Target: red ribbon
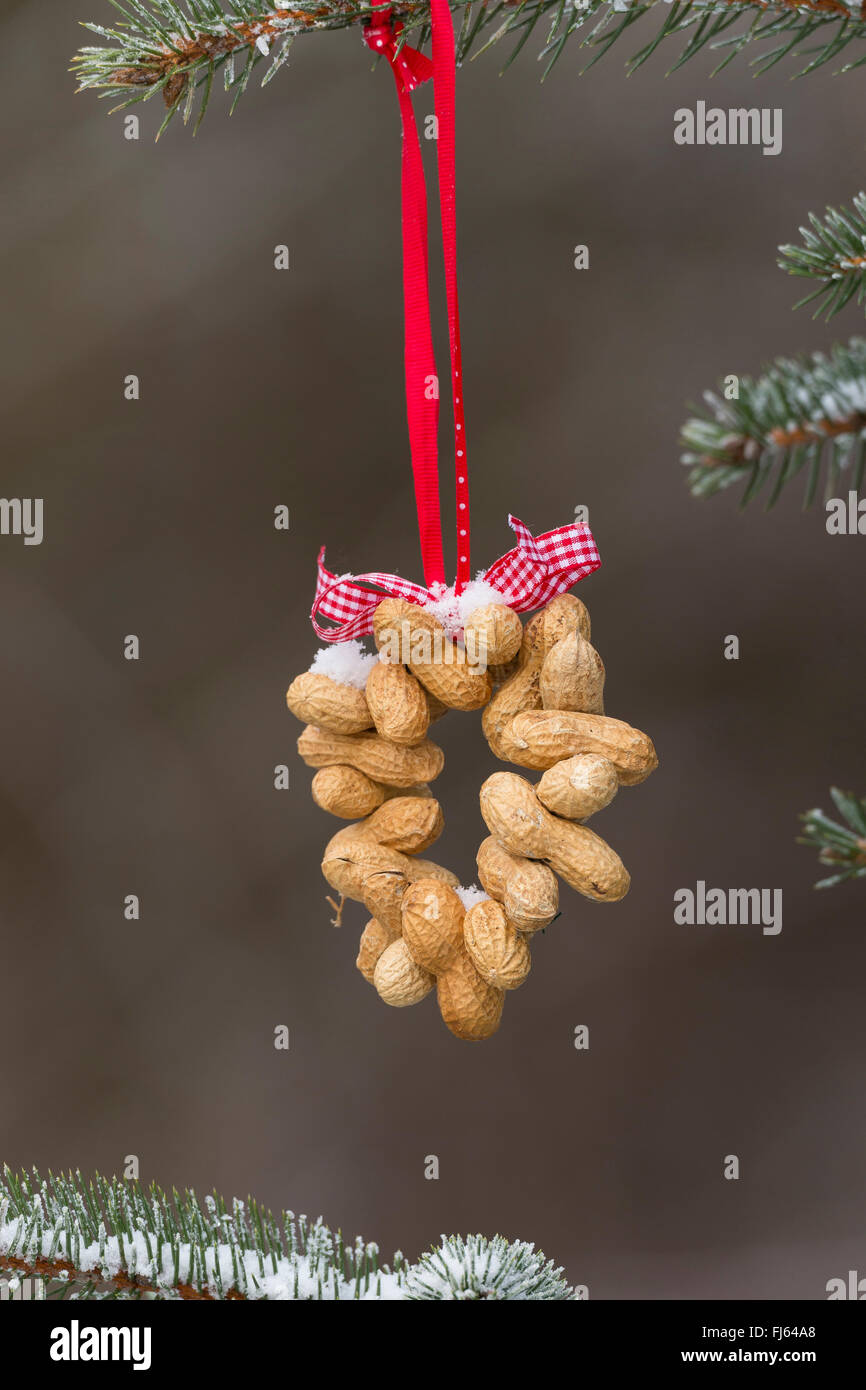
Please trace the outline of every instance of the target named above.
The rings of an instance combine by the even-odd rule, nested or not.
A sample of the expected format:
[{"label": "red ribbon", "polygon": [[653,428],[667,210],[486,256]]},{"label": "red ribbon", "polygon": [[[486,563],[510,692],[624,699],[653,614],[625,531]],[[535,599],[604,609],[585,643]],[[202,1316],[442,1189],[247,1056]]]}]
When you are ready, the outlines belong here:
[{"label": "red ribbon", "polygon": [[431,78],[434,73],[433,63],[424,54],[404,43],[398,55],[398,41],[404,27],[400,20],[394,20],[390,9],[385,9],[373,15],[366,25],[364,31],[365,41],[372,51],[386,58],[392,68],[397,83],[398,95],[411,91]]},{"label": "red ribbon", "polygon": [[421,148],[409,93],[417,86],[433,77],[440,204],[448,317],[455,442],[455,481],[458,549],[456,586],[458,593],[471,576],[468,492],[456,264],[455,85],[456,58],[453,27],[448,0],[431,0],[432,62],[418,51],[398,42],[403,26],[385,9],[364,29],[367,46],[387,59],[394,75],[402,122],[402,207],[405,334],[404,349],[408,425],[424,576],[428,588],[445,584],[437,456],[439,385],[435,366],[429,308],[427,201]]},{"label": "red ribbon", "polygon": [[[469,508],[457,279],[455,179],[455,38],[448,0],[431,0],[432,61],[399,40],[404,26],[387,10],[380,11],[365,27],[365,42],[388,61],[394,75],[402,122],[402,220],[405,335],[404,350],[408,426],[423,565],[426,587],[384,572],[337,576],[324,568],[324,549],[319,553],[317,590],[310,621],[319,637],[332,643],[370,635],[374,610],[385,596],[399,597],[421,606],[436,600],[449,606],[443,556],[437,459],[438,393],[429,309],[427,203],[421,148],[410,93],[432,76],[437,130],[438,177],[444,258],[454,423],[457,564],[450,616],[452,628],[460,629],[458,596],[471,579]],[[573,524],[534,537],[520,520],[508,516],[519,544],[500,558],[481,576],[515,611],[530,611],[571,586],[602,563],[589,528]]]},{"label": "red ribbon", "polygon": [[[518,545],[499,558],[480,578],[499,593],[502,601],[520,613],[538,608],[599,567],[601,562],[590,528],[573,523],[535,537],[520,519],[509,515],[508,522],[518,538]],[[324,567],[324,547],[318,557],[318,584],[310,620],[319,638],[334,643],[367,636],[373,631],[373,615],[378,604],[386,597],[398,597],[419,605],[444,600],[441,585],[431,590],[395,575],[378,572],[337,576]],[[323,626],[320,617],[338,624],[334,627]]]},{"label": "red ribbon", "polygon": [[456,55],[453,24],[448,0],[431,0],[431,23],[434,76],[434,109],[437,121],[437,151],[440,201],[452,386],[454,438],[457,550],[455,591],[459,594],[471,577],[469,501],[457,280],[455,136]]}]

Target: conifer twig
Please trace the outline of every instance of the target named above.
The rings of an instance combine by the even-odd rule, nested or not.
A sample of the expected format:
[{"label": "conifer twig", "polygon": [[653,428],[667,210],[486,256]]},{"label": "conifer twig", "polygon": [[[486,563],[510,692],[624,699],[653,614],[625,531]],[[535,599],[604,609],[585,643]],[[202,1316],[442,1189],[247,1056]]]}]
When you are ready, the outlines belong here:
[{"label": "conifer twig", "polygon": [[794,359],[778,358],[759,378],[739,377],[736,396],[731,399],[706,391],[703,410],[688,420],[681,431],[682,461],[689,469],[688,482],[694,496],[705,497],[734,485],[743,484],[743,506],[771,482],[767,506],[774,506],[783,488],[795,475],[805,472],[804,507],[813,504],[823,468],[826,472],[825,495],[835,495],[842,485],[859,492],[866,464],[866,340],[854,338],[846,345]]},{"label": "conifer twig", "polygon": [[[112,1295],[131,1299],[149,1295],[166,1296],[167,1291],[144,1279],[135,1278],[120,1270],[109,1276],[109,1287],[104,1287],[106,1277],[101,1273],[95,1281],[68,1260],[39,1258],[27,1259],[0,1253],[0,1275],[12,1273],[24,1279],[37,1278],[67,1295],[73,1294],[80,1299],[83,1290],[88,1291],[88,1296]],[[173,1296],[182,1300],[209,1301],[215,1296],[207,1289],[200,1290],[187,1283],[179,1283],[172,1291]],[[225,1299],[243,1299],[242,1295],[231,1289],[226,1291]]]},{"label": "conifer twig", "polygon": [[837,313],[856,295],[856,303],[862,306],[866,297],[866,193],[860,192],[854,197],[852,207],[837,209],[828,206],[823,220],[810,212],[808,227],[800,227],[803,245],[783,245],[779,247],[779,266],[790,274],[819,281],[817,287],[793,307],[798,308],[817,299],[818,303],[813,317],[817,318],[823,313],[827,320]]},{"label": "conifer twig", "polygon": [[832,875],[817,882],[815,888],[836,886],[849,880],[866,877],[866,798],[859,798],[850,792],[846,793],[833,786],[830,793],[837,810],[843,818],[844,824],[833,820],[818,808],[808,811],[801,816],[805,829],[797,842],[819,848],[819,860],[822,865],[834,867],[835,871]]},{"label": "conifer twig", "polygon": [[[387,6],[360,0],[293,0],[280,8],[266,0],[109,0],[121,17],[111,26],[89,21],[84,26],[105,42],[81,48],[72,61],[80,87],[123,96],[116,110],[161,93],[167,109],[159,134],[178,111],[188,123],[200,90],[198,125],[208,105],[217,72],[222,69],[225,89],[234,92],[231,111],[248,85],[254,67],[270,59],[262,86],[285,64],[296,35],[357,25]],[[706,48],[721,54],[716,72],[748,46],[759,45],[755,68],[760,73],[793,53],[807,58],[801,73],[811,72],[866,39],[866,20],[859,0],[546,0],[544,0],[451,0],[451,8],[458,12],[458,62],[508,36],[514,42],[504,66],[508,66],[542,21],[547,29],[539,56],[546,76],[572,38],[590,50],[589,67],[642,17],[660,9],[664,17],[657,33],[628,62],[632,70],[645,62],[664,41],[681,35],[685,45],[672,65],[676,68]],[[429,0],[396,0],[393,8],[414,43],[424,43],[429,31]],[[865,48],[843,67],[843,71],[866,63]]]},{"label": "conifer twig", "polygon": [[35,1276],[66,1288],[73,1298],[243,1299],[282,1300],[565,1300],[576,1296],[553,1264],[526,1242],[482,1237],[446,1237],[412,1266],[397,1252],[391,1266],[380,1264],[378,1246],[357,1238],[351,1246],[322,1222],[285,1212],[278,1218],[252,1200],[227,1203],[215,1193],[200,1203],[192,1190],[167,1195],[157,1184],[72,1174],[15,1173],[6,1167],[0,1179],[0,1274]]}]

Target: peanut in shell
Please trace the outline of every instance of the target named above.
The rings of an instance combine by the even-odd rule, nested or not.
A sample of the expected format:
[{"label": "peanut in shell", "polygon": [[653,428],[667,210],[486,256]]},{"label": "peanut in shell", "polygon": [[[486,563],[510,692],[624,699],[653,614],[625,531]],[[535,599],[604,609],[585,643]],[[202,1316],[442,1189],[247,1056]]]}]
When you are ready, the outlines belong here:
[{"label": "peanut in shell", "polygon": [[523,626],[518,614],[504,603],[490,603],[473,610],[464,626],[464,644],[467,650],[484,659],[489,667],[500,666],[510,662],[519,652],[523,636]]},{"label": "peanut in shell", "polygon": [[517,751],[511,760],[524,767],[545,771],[558,762],[577,754],[592,753],[608,759],[616,769],[620,785],[633,785],[643,781],[659,765],[653,744],[646,734],[622,721],[604,716],[578,712],[551,710],[532,710],[515,715],[511,725],[511,740]]},{"label": "peanut in shell", "polygon": [[337,682],[325,675],[307,671],[294,679],[287,692],[286,699],[289,710],[304,723],[311,724],[338,734],[351,735],[373,727],[373,719],[363,691]]},{"label": "peanut in shell", "polygon": [[319,770],[312,780],[311,791],[314,802],[322,809],[340,818],[354,820],[370,815],[384,800],[384,789],[357,769],[351,766],[336,764]]},{"label": "peanut in shell", "polygon": [[493,1035],[500,1025],[505,996],[504,991],[482,980],[464,944],[449,970],[437,978],[437,997],[441,1015],[446,1027],[459,1039],[472,1041],[483,1040]]},{"label": "peanut in shell", "polygon": [[464,919],[464,940],[469,954],[483,980],[492,985],[505,990],[515,989],[524,981],[531,968],[531,957],[527,939],[509,923],[502,905],[489,897],[474,904],[467,912]]},{"label": "peanut in shell", "polygon": [[373,983],[382,1001],[394,1007],[405,1007],[418,1003],[432,991],[435,983],[434,976],[415,963],[403,938],[398,938],[386,947],[376,962],[373,978]]},{"label": "peanut in shell", "polygon": [[555,764],[544,773],[536,788],[536,795],[548,811],[563,818],[583,821],[610,804],[618,789],[619,779],[614,764],[600,755],[587,753],[574,755]]},{"label": "peanut in shell", "polygon": [[588,641],[592,633],[589,613],[582,600],[571,594],[563,594],[555,597],[526,623],[523,653],[524,661],[531,651],[543,660],[555,644],[565,635],[577,632]]},{"label": "peanut in shell", "polygon": [[400,600],[388,599],[377,605],[373,620],[376,643],[393,661],[398,658],[407,665],[411,673],[437,701],[449,708],[472,710],[487,704],[492,690],[492,681],[486,669],[480,669],[468,660],[465,650],[449,637],[441,623],[425,610]]},{"label": "peanut in shell", "polygon": [[576,631],[565,635],[556,642],[545,657],[540,676],[540,690],[543,707],[548,710],[582,711],[597,714],[604,714],[603,698],[605,674],[604,664],[593,646]]},{"label": "peanut in shell", "polygon": [[417,744],[425,737],[430,721],[430,713],[425,690],[404,666],[380,660],[370,670],[366,684],[366,700],[372,720],[378,733],[393,743],[410,746]]},{"label": "peanut in shell", "polygon": [[589,828],[552,816],[539,801],[532,786],[517,774],[502,772],[493,774],[481,787],[480,798],[482,815],[490,831],[511,853],[542,860],[569,885],[585,896],[601,902],[619,901],[628,892],[630,877],[616,852]]},{"label": "peanut in shell", "polygon": [[525,857],[512,854],[491,835],[481,843],[476,858],[479,880],[487,893],[502,904],[507,918],[514,927],[528,935],[549,925],[559,912],[559,894],[556,876],[548,865]]},{"label": "peanut in shell", "polygon": [[386,948],[394,941],[398,939],[398,935],[375,918],[371,918],[367,923],[361,935],[356,963],[356,967],[369,983],[373,984],[375,965]]},{"label": "peanut in shell", "polygon": [[426,849],[438,839],[444,827],[444,819],[439,801],[431,797],[408,796],[388,799],[357,827],[360,834],[371,837],[377,843],[407,855],[415,855]]},{"label": "peanut in shell", "polygon": [[364,732],[351,736],[339,735],[315,726],[307,726],[298,739],[298,752],[308,766],[319,768],[340,764],[355,767],[372,780],[394,787],[409,787],[434,780],[443,769],[444,757],[441,748],[426,739],[412,747],[397,746],[376,733]]},{"label": "peanut in shell", "polygon": [[402,934],[415,961],[425,969],[436,975],[448,970],[463,947],[463,904],[453,889],[438,879],[426,878],[417,881],[410,886],[403,897],[402,910]]}]

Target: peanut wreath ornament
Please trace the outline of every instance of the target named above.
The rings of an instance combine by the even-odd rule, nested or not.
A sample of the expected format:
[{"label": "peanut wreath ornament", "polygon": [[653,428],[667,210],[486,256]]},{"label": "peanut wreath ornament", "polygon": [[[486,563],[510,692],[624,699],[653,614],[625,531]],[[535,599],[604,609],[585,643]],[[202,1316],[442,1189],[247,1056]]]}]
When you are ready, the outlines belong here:
[{"label": "peanut wreath ornament", "polygon": [[[322,550],[311,623],[327,644],[288,688],[287,706],[306,726],[298,741],[299,756],[315,771],[311,793],[318,807],[349,823],[326,845],[321,872],[338,896],[337,923],[346,898],[363,904],[371,916],[361,936],[356,966],[384,1002],[398,1008],[418,1003],[434,990],[445,1027],[462,1040],[488,1039],[499,1027],[506,992],[521,985],[531,969],[530,938],[559,915],[559,879],[596,903],[622,900],[631,882],[619,855],[585,823],[624,787],[642,782],[658,764],[648,735],[604,713],[604,665],[592,644],[588,608],[567,590],[601,564],[589,527],[573,523],[535,537],[517,517],[508,517],[518,544],[474,580],[470,569],[468,493],[457,293],[454,152],[454,36],[448,0],[432,0],[432,60],[403,44],[389,11],[380,11],[364,31],[369,47],[386,58],[395,77],[403,128],[403,239],[407,413],[425,586],[382,572],[337,576],[325,568]],[[421,151],[409,93],[433,77],[454,419],[457,562],[455,585],[445,585],[437,461],[438,400],[427,287],[427,212]],[[503,762],[542,774],[536,784],[512,771],[495,772],[480,788],[480,810],[489,832],[477,851],[478,886],[463,888],[452,871],[425,857],[444,827],[443,810],[429,788],[443,770],[444,754],[428,734],[431,724],[451,710],[482,711],[482,730],[493,753]],[[376,651],[363,648],[372,635]]]}]

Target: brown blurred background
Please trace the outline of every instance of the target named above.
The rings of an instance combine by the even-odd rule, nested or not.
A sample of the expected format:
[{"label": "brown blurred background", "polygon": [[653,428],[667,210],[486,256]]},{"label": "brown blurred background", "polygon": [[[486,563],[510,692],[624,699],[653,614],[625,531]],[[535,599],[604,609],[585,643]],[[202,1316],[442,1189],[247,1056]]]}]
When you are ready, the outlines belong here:
[{"label": "brown blurred background", "polygon": [[[502,49],[467,66],[458,80],[460,274],[476,565],[509,547],[508,509],[542,531],[587,505],[605,566],[581,586],[608,671],[608,709],[653,734],[662,768],[598,820],[634,875],[629,899],[606,909],[569,893],[495,1039],[470,1047],[444,1031],[432,1001],[405,1013],[385,1009],[353,967],[362,909],[333,930],[317,860],[334,823],[312,806],[283,691],[318,646],[307,619],[320,543],[337,569],[419,571],[402,394],[398,123],[392,85],[352,32],[299,39],[291,65],[263,92],[252,86],[231,121],[218,93],[195,141],[176,123],[155,147],[156,105],[143,107],[139,142],[89,94],[75,98],[67,66],[85,17],[111,22],[106,0],[53,7],[7,3],[0,30],[7,55],[0,236],[6,329],[2,381],[3,495],[45,497],[43,546],[1,538],[3,996],[2,1156],[8,1163],[116,1171],[136,1153],[143,1177],[290,1206],[414,1256],[443,1230],[534,1239],[595,1297],[822,1297],[827,1279],[864,1264],[863,994],[866,884],[815,894],[816,857],[794,843],[798,811],[827,800],[831,781],[866,792],[863,746],[862,538],[828,538],[821,509],[802,515],[797,483],[773,512],[689,498],[676,442],[686,403],[728,372],[754,372],[771,355],[816,348],[861,329],[856,307],[829,328],[790,310],[800,287],[775,268],[775,251],[811,210],[849,199],[863,184],[863,73],[790,82],[790,67],[753,82],[745,58],[712,82],[706,55],[665,80],[671,48],[627,80],[622,45],[583,78],[576,45],[542,86],[534,41],[501,80]],[[482,827],[476,791],[494,765],[473,716],[443,721],[445,834],[435,854],[471,882]],[[673,112],[696,102],[784,107],[784,153],[674,146]],[[784,888],[784,931],[674,926],[673,891],[701,878],[713,885]],[[273,767],[291,764],[291,791],[273,790]],[[574,244],[590,245],[591,270],[572,270]],[[289,535],[271,527],[276,504],[291,506]],[[125,634],[141,637],[140,662],[121,659]],[[291,247],[291,272],[273,270],[274,245]],[[123,920],[127,893],[141,895],[141,922]],[[741,1157],[740,1181],[722,1180],[724,1155]],[[126,374],[141,376],[141,401],[123,401]],[[291,1051],[274,1051],[273,1028],[290,1026]],[[728,633],[741,637],[739,663],[721,656]],[[579,1023],[590,1026],[590,1052],[571,1046]],[[440,1181],[423,1179],[427,1154],[440,1157]]]}]

